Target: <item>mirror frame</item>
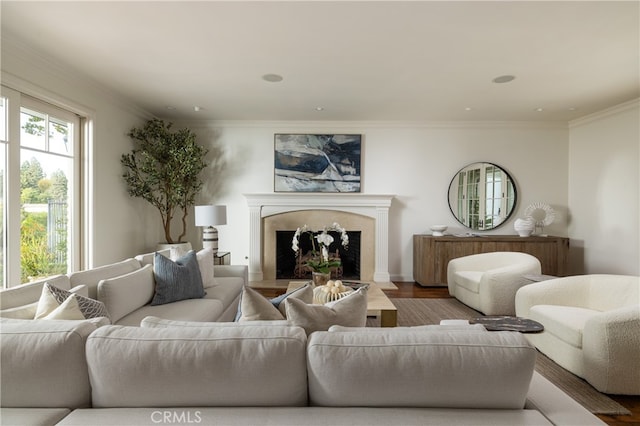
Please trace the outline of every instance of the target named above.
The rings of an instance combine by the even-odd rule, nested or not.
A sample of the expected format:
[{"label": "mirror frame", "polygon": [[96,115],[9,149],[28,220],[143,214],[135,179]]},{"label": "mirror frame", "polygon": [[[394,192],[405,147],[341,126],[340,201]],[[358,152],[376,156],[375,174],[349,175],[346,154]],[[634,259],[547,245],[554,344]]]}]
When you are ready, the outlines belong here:
[{"label": "mirror frame", "polygon": [[[467,228],[476,231],[487,231],[495,229],[507,222],[516,209],[517,198],[517,190],[514,177],[502,167],[494,163],[488,162],[480,161],[468,164],[456,172],[449,185],[448,194],[448,204],[452,214],[458,222]],[[502,203],[506,203],[505,208],[510,208],[502,220],[497,225],[489,227],[479,226],[475,228],[464,222],[465,217],[461,218],[456,214],[457,205],[459,201],[458,194],[460,186],[457,183],[454,189],[454,185],[458,180],[460,174],[466,170],[471,169],[477,165],[481,171],[479,176],[484,176],[484,171],[489,167],[494,167],[500,170],[506,176],[508,184],[512,186],[513,202],[509,204],[509,195],[500,197]],[[480,204],[485,204],[482,201],[487,199],[479,196]],[[485,191],[483,187],[480,192]],[[483,181],[486,183],[486,179]]]}]

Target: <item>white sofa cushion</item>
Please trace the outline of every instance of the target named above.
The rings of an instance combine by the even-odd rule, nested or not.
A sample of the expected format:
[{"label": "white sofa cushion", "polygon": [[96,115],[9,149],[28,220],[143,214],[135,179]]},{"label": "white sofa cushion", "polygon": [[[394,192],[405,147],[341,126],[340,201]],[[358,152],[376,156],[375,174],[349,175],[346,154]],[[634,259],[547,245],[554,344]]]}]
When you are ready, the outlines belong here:
[{"label": "white sofa cushion", "polygon": [[[162,409],[148,408],[89,409],[75,410],[59,423],[58,426],[103,426],[126,425],[149,426],[175,424],[185,425],[230,426],[389,426],[441,426],[445,425],[464,426],[553,426],[542,414],[535,410],[478,410],[406,408],[336,407],[222,407],[166,408]],[[592,419],[590,423],[580,422],[583,418],[578,417],[579,422],[555,423],[585,426],[589,425],[596,426]]]},{"label": "white sofa cushion", "polygon": [[284,320],[265,321],[239,322],[213,322],[191,321],[182,321],[170,320],[152,316],[146,316],[140,323],[140,327],[155,328],[169,328],[173,327],[192,328],[209,328],[232,327],[240,327],[263,326],[271,327],[276,326],[293,326],[288,321]]},{"label": "white sofa cushion", "polygon": [[120,276],[101,280],[98,285],[98,299],[104,303],[110,315],[112,323],[115,323],[125,316],[139,308],[149,303],[153,297],[155,284],[154,279],[153,268],[150,264],[144,267]]},{"label": "white sofa cushion", "polygon": [[97,329],[90,321],[43,321],[0,319],[1,360],[0,381],[3,407],[77,408],[90,406],[91,392],[85,354],[85,342],[90,333]]},{"label": "white sofa cushion", "polygon": [[536,305],[531,308],[529,312],[529,318],[544,324],[545,332],[550,333],[567,343],[577,348],[582,348],[583,333],[584,327],[588,319],[601,313],[598,311],[578,307],[554,305]]},{"label": "white sofa cushion", "polygon": [[536,351],[521,334],[510,332],[453,332],[443,331],[389,332],[380,328],[378,332],[315,332],[308,339],[308,366],[309,396],[311,405],[327,406],[408,407],[439,407],[517,409],[523,408],[535,365]]},{"label": "white sofa cushion", "polygon": [[162,305],[146,305],[139,308],[117,321],[117,325],[139,326],[142,320],[148,316],[155,316],[171,320],[184,321],[217,321],[224,311],[224,306],[219,300],[209,299],[189,299]]},{"label": "white sofa cushion", "polygon": [[107,326],[99,328],[88,339],[86,349],[94,407],[184,407],[213,406],[306,406],[307,400],[306,357],[306,335],[299,327],[229,327],[202,329],[173,328],[159,329],[136,327]]},{"label": "white sofa cushion", "polygon": [[2,407],[1,414],[2,414],[1,419],[3,425],[20,425],[41,426],[58,425],[60,421],[64,419],[72,411],[66,408],[10,408]]},{"label": "white sofa cushion", "polygon": [[33,319],[35,316],[39,302],[34,302],[29,304],[1,310],[0,313],[0,317],[4,318],[23,319]]},{"label": "white sofa cushion", "polygon": [[12,308],[26,306],[38,301],[45,283],[49,283],[59,288],[68,290],[72,287],[68,276],[64,275],[57,275],[45,278],[32,282],[23,284],[0,291],[0,309],[4,310]]},{"label": "white sofa cushion", "polygon": [[[458,331],[467,332],[487,332],[486,328],[481,324],[453,325],[434,325],[409,326],[384,328],[384,331],[388,333],[416,332],[421,331],[439,331],[454,332]],[[329,328],[328,332],[347,332],[370,333],[380,333],[382,329],[373,327],[346,327],[338,325],[334,325]]]},{"label": "white sofa cushion", "polygon": [[[224,306],[228,306],[239,298],[244,286],[244,280],[239,277],[216,277],[213,285],[205,288],[205,298],[210,299],[216,299],[221,301]],[[235,303],[236,311],[239,303]]]},{"label": "white sofa cushion", "polygon": [[90,298],[98,299],[98,285],[100,281],[111,278],[120,276],[134,271],[140,269],[141,265],[136,259],[130,258],[123,261],[101,266],[91,269],[82,271],[74,272],[69,275],[69,279],[72,286],[85,285],[88,287],[88,294]]}]

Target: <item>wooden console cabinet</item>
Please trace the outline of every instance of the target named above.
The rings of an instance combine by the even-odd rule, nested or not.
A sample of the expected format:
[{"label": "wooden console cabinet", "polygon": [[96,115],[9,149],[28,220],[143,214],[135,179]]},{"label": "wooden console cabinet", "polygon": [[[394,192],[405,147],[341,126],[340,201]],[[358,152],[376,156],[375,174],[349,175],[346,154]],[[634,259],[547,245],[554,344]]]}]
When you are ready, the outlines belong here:
[{"label": "wooden console cabinet", "polygon": [[568,274],[569,239],[564,237],[540,237],[534,236],[528,237],[491,235],[474,237],[464,237],[448,236],[436,237],[429,235],[413,235],[413,268],[414,280],[419,284],[425,286],[445,286],[447,282],[447,263],[452,259],[473,254],[500,251],[517,251],[531,254],[540,260],[542,268],[542,275],[564,276]]}]

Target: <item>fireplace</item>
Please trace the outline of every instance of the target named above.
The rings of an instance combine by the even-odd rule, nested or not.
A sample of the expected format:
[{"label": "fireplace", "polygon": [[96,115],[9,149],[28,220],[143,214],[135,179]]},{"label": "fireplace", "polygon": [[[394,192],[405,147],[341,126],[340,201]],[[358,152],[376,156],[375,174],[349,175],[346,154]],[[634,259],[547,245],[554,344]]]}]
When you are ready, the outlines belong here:
[{"label": "fireplace", "polygon": [[[311,279],[311,271],[305,267],[302,260],[309,256],[312,249],[312,245],[310,239],[306,238],[301,238],[299,244],[299,256],[295,255],[291,247],[295,230],[278,230],[276,233],[276,254],[275,258],[276,265],[275,269],[276,279]],[[329,250],[331,258],[340,259],[342,266],[331,271],[333,279],[360,280],[360,249],[361,231],[347,231],[347,235],[349,239],[348,247],[342,247],[340,243],[340,233],[331,230],[329,234],[334,238],[334,242],[329,246]]]},{"label": "fireplace", "polygon": [[360,233],[360,280],[389,283],[390,277],[388,270],[388,249],[389,210],[393,196],[389,195],[282,193],[270,194],[245,194],[249,208],[249,224],[250,242],[249,281],[276,280],[276,230],[293,230],[306,224],[313,229],[319,229],[336,221],[346,229]]}]

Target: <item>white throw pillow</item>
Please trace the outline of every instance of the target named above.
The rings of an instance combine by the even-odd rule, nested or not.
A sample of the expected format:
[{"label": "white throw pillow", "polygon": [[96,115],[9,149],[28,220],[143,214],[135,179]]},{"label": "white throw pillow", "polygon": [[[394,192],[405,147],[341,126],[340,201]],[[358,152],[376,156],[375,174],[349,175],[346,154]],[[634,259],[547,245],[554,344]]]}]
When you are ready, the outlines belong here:
[{"label": "white throw pillow", "polygon": [[78,304],[76,295],[71,295],[61,304],[48,314],[40,319],[49,320],[84,320],[85,318]]},{"label": "white throw pillow", "polygon": [[271,299],[268,299],[255,290],[249,287],[244,287],[235,321],[279,320],[286,319],[286,310],[284,301],[290,298],[299,299],[306,303],[313,303],[313,289],[310,284],[306,284],[301,287]]},{"label": "white throw pillow", "polygon": [[141,268],[127,274],[112,278],[101,280],[98,285],[98,299],[105,304],[110,315],[112,323],[114,323],[135,310],[149,303],[153,297],[155,284],[153,270],[153,266],[149,264]]},{"label": "white throw pillow", "polygon": [[258,292],[250,287],[244,287],[240,303],[240,310],[241,314],[238,320],[240,322],[247,321],[270,320],[284,320],[285,318],[275,305],[273,303]]},{"label": "white throw pillow", "polygon": [[211,248],[206,248],[201,250],[196,253],[197,259],[201,274],[203,284],[203,288],[211,287],[217,284],[214,279],[214,263],[213,252]]},{"label": "white throw pillow", "polygon": [[[70,292],[56,287],[46,282],[42,290],[41,296],[36,309],[36,313],[33,319],[42,319],[48,316],[62,305],[66,303],[64,309],[74,310],[71,306],[75,303],[82,315],[82,318],[58,318],[61,319],[87,319],[99,317],[110,317],[107,309],[104,304],[96,300],[76,294]],[[61,313],[55,315],[72,315],[68,313],[65,314]],[[68,300],[73,295],[73,301]]]},{"label": "white throw pillow", "polygon": [[317,305],[307,304],[300,300],[291,298],[286,299],[285,303],[288,321],[292,324],[304,328],[308,336],[315,331],[326,331],[333,325],[339,325],[347,327],[365,327],[367,315],[367,293],[368,287],[362,287],[353,293],[339,300],[322,305]]}]

